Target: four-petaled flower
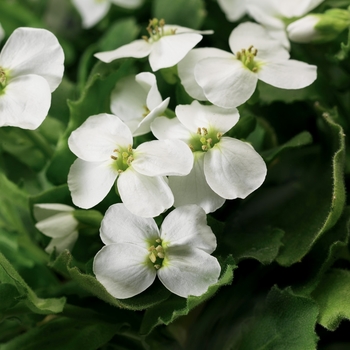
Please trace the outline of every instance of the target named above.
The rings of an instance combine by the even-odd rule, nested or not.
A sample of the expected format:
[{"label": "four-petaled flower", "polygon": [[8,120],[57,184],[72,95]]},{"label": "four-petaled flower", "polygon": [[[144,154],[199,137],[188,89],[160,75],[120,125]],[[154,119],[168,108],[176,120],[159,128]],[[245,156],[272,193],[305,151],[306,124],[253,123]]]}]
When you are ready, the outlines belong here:
[{"label": "four-petaled flower", "polygon": [[150,132],[150,125],[154,118],[161,115],[166,109],[169,103],[170,97],[163,101],[161,96],[157,87],[156,78],[152,73],[145,72],[134,76],[128,76],[118,81],[115,88],[112,92],[111,99],[111,109],[112,113],[119,116],[130,129],[135,137]]},{"label": "four-petaled flower", "polygon": [[112,4],[125,8],[130,9],[134,9],[142,5],[144,0],[72,0],[77,9],[82,17],[82,26],[85,28],[89,28],[93,26],[98,22],[106,15],[110,8]]},{"label": "four-petaled flower", "polygon": [[204,106],[195,101],[190,105],[177,105],[175,112],[178,118],[170,119],[163,117],[156,118],[151,125],[152,132],[158,139],[180,139],[187,143],[193,152],[194,158],[194,166],[189,175],[181,177],[169,176],[169,184],[174,194],[176,207],[188,204],[198,204],[207,212],[212,212],[221,207],[226,199],[245,198],[262,184],[266,175],[266,165],[261,157],[250,144],[223,135],[237,123],[239,117],[237,109],[223,109],[216,106]]},{"label": "four-petaled flower", "polygon": [[210,255],[216,249],[216,239],[211,229],[206,223],[206,215],[200,207],[193,205],[181,207],[174,210],[164,219],[160,231],[152,218],[142,218],[134,215],[127,210],[123,204],[115,204],[108,209],[102,222],[100,232],[101,238],[106,246],[101,249],[94,258],[93,269],[97,279],[107,290],[113,296],[120,299],[133,297],[148,288],[154,281],[157,276],[166,288],[173,293],[183,297],[191,295],[198,296],[206,292],[209,286],[217,282],[220,274],[221,268],[216,258]]},{"label": "four-petaled flower", "polygon": [[52,238],[45,250],[46,252],[51,253],[55,248],[57,253],[61,253],[65,249],[71,250],[78,237],[78,226],[79,224],[78,220],[74,218],[73,213],[75,209],[72,207],[67,205],[55,203],[44,203],[42,204],[35,204],[33,210],[34,217],[38,221],[35,225],[37,229],[47,236]]},{"label": "four-petaled flower", "polygon": [[212,57],[200,59],[194,69],[194,76],[197,83],[203,90],[204,95],[209,101],[218,106],[225,108],[230,108],[238,106],[245,102],[251,97],[254,92],[259,79],[275,87],[286,89],[297,89],[305,87],[311,84],[316,78],[316,71],[317,67],[298,61],[289,59],[289,52],[277,41],[270,38],[266,30],[262,26],[250,22],[246,22],[237,26],[232,32],[229,39],[229,44],[233,54],[227,53],[220,54],[220,57]]},{"label": "four-petaled flower", "polygon": [[174,199],[165,176],[170,175],[185,175],[189,173],[192,167],[193,159],[191,152],[186,144],[178,140],[151,141],[143,143],[135,149],[132,148],[133,138],[130,129],[117,116],[108,114],[98,114],[90,117],[78,128],[69,137],[68,143],[71,150],[78,158],[71,167],[68,177],[68,184],[74,204],[82,208],[90,208],[96,205],[106,196],[118,177],[117,186],[119,194],[126,207],[135,214],[144,217],[155,217],[173,205]]},{"label": "four-petaled flower", "polygon": [[35,129],[42,123],[46,116],[50,107],[51,101],[51,94],[57,87],[60,83],[63,75],[64,67],[63,65],[64,57],[63,51],[56,37],[50,32],[44,29],[26,28],[18,28],[11,35],[4,46],[0,54],[0,126],[14,126],[26,129]]},{"label": "four-petaled flower", "polygon": [[142,58],[149,55],[149,62],[153,71],[174,66],[202,39],[202,34],[211,34],[213,31],[200,31],[175,25],[165,25],[164,20],[151,19],[147,30],[150,36],[131,42],[132,43],[120,47],[115,50],[106,52],[96,53],[95,56],[102,61],[108,63],[116,59],[129,57]]}]

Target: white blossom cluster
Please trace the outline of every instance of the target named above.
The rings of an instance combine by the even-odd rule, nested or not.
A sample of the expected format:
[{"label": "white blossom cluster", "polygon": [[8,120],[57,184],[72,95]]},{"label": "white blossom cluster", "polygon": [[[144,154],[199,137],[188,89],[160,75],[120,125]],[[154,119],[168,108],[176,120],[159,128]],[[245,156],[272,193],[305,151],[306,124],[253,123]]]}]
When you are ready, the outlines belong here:
[{"label": "white blossom cluster", "polygon": [[[101,202],[114,185],[123,203],[113,205],[107,210],[100,229],[101,238],[105,246],[95,257],[93,267],[96,277],[112,295],[118,298],[128,298],[140,293],[152,284],[157,276],[167,289],[180,296],[200,295],[218,281],[221,268],[216,258],[210,254],[216,249],[216,238],[206,221],[206,213],[214,212],[223,205],[226,199],[245,198],[262,185],[267,171],[265,162],[249,143],[231,137],[227,134],[240,119],[237,107],[245,103],[254,93],[258,79],[282,89],[298,89],[310,85],[316,78],[316,67],[290,58],[285,33],[285,23],[280,19],[304,15],[322,1],[290,1],[218,0],[230,21],[247,13],[259,23],[245,22],[234,28],[229,38],[230,53],[214,48],[194,48],[209,31],[199,31],[175,25],[166,25],[163,20],[152,19],[147,29],[149,35],[112,51],[96,53],[98,59],[108,63],[116,59],[128,57],[140,58],[148,56],[151,69],[155,71],[177,65],[178,75],[186,91],[194,100],[190,105],[177,105],[175,110],[176,118],[169,118],[164,115],[169,103],[169,98],[163,99],[158,89],[155,75],[149,71],[119,79],[111,95],[110,114],[103,113],[89,116],[84,123],[72,132],[68,140],[69,149],[78,157],[70,168],[68,183],[73,203],[80,208],[89,209]],[[48,113],[51,95],[61,81],[63,73],[63,51],[54,35],[43,29],[19,28],[9,38],[0,55],[0,125],[36,129]],[[71,249],[78,236],[79,221],[74,218],[74,208],[59,204],[41,204],[35,206],[34,214],[38,222],[36,227],[52,239],[46,251]],[[111,4],[133,8],[141,5],[142,1],[83,1],[73,0],[81,14],[85,28],[91,26],[107,12]],[[134,146],[134,137],[150,133],[157,139]],[[153,219],[172,207],[176,208],[166,216],[159,230]]]}]

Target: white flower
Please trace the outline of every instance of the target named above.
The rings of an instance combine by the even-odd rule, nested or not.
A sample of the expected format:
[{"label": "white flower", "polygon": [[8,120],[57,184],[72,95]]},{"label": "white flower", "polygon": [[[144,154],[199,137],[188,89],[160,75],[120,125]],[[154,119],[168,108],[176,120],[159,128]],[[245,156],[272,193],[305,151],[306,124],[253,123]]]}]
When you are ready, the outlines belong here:
[{"label": "white flower", "polygon": [[170,119],[163,117],[155,119],[151,126],[152,131],[158,139],[180,139],[187,143],[194,153],[194,166],[189,175],[181,177],[169,176],[169,184],[174,194],[176,207],[188,204],[198,204],[208,213],[216,210],[224,203],[225,199],[245,198],[262,184],[266,175],[266,166],[263,160],[250,144],[228,137],[222,136],[237,123],[239,117],[237,109],[223,109],[216,106],[201,106],[197,101],[193,101],[191,105],[178,105],[175,111],[178,118]]},{"label": "white flower", "polygon": [[306,63],[294,60],[290,60],[288,51],[281,46],[280,43],[270,38],[265,29],[256,23],[246,22],[237,26],[232,32],[229,38],[229,44],[233,54],[226,53],[226,56],[203,58],[195,65],[194,74],[197,84],[201,87],[206,98],[215,105],[225,108],[230,108],[238,106],[245,102],[251,97],[254,92],[259,79],[275,87],[286,89],[297,89],[305,87],[311,84],[316,78],[316,71],[317,67]]},{"label": "white flower", "polygon": [[320,18],[316,15],[309,15],[302,18],[290,24],[287,28],[288,35],[291,40],[295,42],[303,43],[307,43],[319,37],[319,34],[315,28],[315,25],[319,22]]},{"label": "white flower", "polygon": [[0,126],[14,126],[26,129],[35,129],[42,123],[46,116],[50,107],[51,101],[51,92],[55,90],[60,83],[63,75],[64,65],[63,67],[64,56],[63,51],[56,37],[50,32],[44,29],[24,28],[18,28],[11,35],[4,46],[0,54]]},{"label": "white flower", "polygon": [[0,23],[0,42],[1,42],[5,35],[5,33]]},{"label": "white flower", "polygon": [[234,22],[238,20],[246,14],[247,10],[246,8],[247,4],[247,0],[217,0],[222,10],[225,14],[228,21]]},{"label": "white flower", "polygon": [[167,175],[185,175],[190,172],[193,162],[193,157],[188,147],[183,142],[176,140],[152,141],[143,143],[135,149],[132,148],[133,138],[130,129],[116,116],[108,114],[98,114],[90,117],[77,129],[69,137],[68,143],[71,150],[78,158],[71,167],[68,177],[68,184],[74,204],[82,208],[90,208],[102,201],[109,191],[118,177],[117,186],[119,194],[126,207],[134,214],[145,217],[151,217],[156,216],[172,206],[174,199],[165,177]]},{"label": "white flower", "polygon": [[121,204],[115,204],[108,209],[102,222],[100,231],[101,239],[106,245],[96,254],[93,265],[93,270],[97,279],[107,290],[113,296],[120,299],[133,297],[148,288],[154,281],[157,276],[166,288],[173,293],[185,298],[190,295],[199,296],[206,292],[209,286],[217,282],[221,268],[216,258],[210,255],[216,249],[216,239],[211,229],[206,223],[206,215],[202,209],[194,205],[178,208],[172,211],[164,220],[159,231],[154,219],[137,217],[131,213]]},{"label": "white flower", "polygon": [[286,24],[290,19],[303,16],[323,2],[325,0],[263,0],[265,1],[258,0],[247,0],[247,9],[250,16],[254,18],[254,20],[261,24],[267,29],[270,36],[281,42],[284,47],[288,49],[291,47],[286,33]]},{"label": "white flower", "polygon": [[60,253],[66,249],[71,250],[78,237],[78,226],[79,222],[73,217],[74,208],[70,206],[56,203],[47,203],[43,204],[35,204],[33,210],[34,216],[37,221],[36,226],[37,229],[47,236],[52,238],[45,250],[46,252],[51,253],[56,248],[57,253]]},{"label": "white flower", "polygon": [[169,103],[169,98],[163,101],[161,96],[157,87],[156,78],[152,73],[145,72],[134,76],[125,77],[118,81],[115,88],[112,92],[111,99],[111,105],[110,107],[113,114],[118,115],[130,129],[135,137],[150,132],[150,125],[154,118],[161,115],[166,109]]},{"label": "white flower", "polygon": [[118,48],[115,50],[106,52],[96,53],[95,56],[102,61],[108,63],[116,59],[129,57],[140,58],[145,57],[149,55],[149,62],[153,71],[174,66],[202,39],[202,34],[211,34],[213,31],[199,31],[175,25],[165,25],[163,20],[152,19],[147,29],[150,36],[149,38],[145,37]]},{"label": "white flower", "polygon": [[138,7],[142,4],[144,0],[71,0],[76,7],[82,17],[82,24],[84,28],[89,28],[93,26],[98,22],[106,15],[110,8],[112,4],[125,8],[130,9],[134,9]]}]

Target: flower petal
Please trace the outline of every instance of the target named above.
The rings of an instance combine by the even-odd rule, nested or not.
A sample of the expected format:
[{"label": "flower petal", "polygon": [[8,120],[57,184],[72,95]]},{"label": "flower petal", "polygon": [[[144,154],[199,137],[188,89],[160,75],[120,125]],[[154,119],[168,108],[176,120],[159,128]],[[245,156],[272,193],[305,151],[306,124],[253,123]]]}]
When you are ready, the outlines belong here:
[{"label": "flower petal", "polygon": [[225,14],[228,21],[233,22],[237,21],[239,19],[245,15],[246,11],[246,1],[238,0],[218,0],[218,3]]},{"label": "flower petal", "polygon": [[183,175],[187,175],[193,167],[193,156],[189,147],[183,141],[177,140],[156,140],[143,143],[134,151],[134,155],[135,159],[132,163],[133,168],[138,172],[144,175],[149,176]]},{"label": "flower petal", "polygon": [[224,204],[225,200],[210,188],[205,178],[203,166],[204,166],[204,153],[197,152],[193,154],[195,158],[193,167],[190,173],[185,176],[169,176],[169,186],[173,193],[175,199],[174,204],[175,207],[191,204],[195,204],[203,208],[206,213],[214,212]]},{"label": "flower petal", "polygon": [[135,81],[143,88],[146,93],[146,106],[151,110],[155,108],[160,104],[162,103],[162,99],[158,89],[155,75],[146,71],[135,76]]},{"label": "flower petal", "polygon": [[173,195],[167,183],[163,177],[159,176],[155,177],[151,177],[140,174],[131,167],[121,174],[117,182],[118,191],[123,202],[128,210],[129,210],[136,215],[143,217],[156,217],[167,209],[171,207],[174,201]]},{"label": "flower petal", "polygon": [[162,224],[161,229],[161,234],[160,236],[163,242],[167,247],[184,246],[200,249],[209,254],[215,250],[217,245],[215,236],[211,229],[207,224],[207,218],[203,209],[196,205],[185,205],[177,208],[167,215]]},{"label": "flower petal", "polygon": [[51,97],[50,88],[46,79],[37,75],[24,75],[10,80],[9,84],[5,88],[3,92],[0,96],[0,126],[15,126],[24,129],[28,129],[32,130],[37,128],[43,121],[47,115],[51,102]]},{"label": "flower petal", "polygon": [[127,243],[123,244],[113,244],[103,247],[97,254],[94,259],[93,266],[93,270],[97,279],[113,297],[120,299],[130,298],[140,293],[149,287],[155,279],[156,275],[156,270],[147,263],[148,253],[147,249],[130,244]]},{"label": "flower petal", "polygon": [[108,63],[116,59],[123,58],[131,57],[138,58],[142,58],[148,56],[151,52],[152,48],[152,44],[149,43],[142,39],[139,39],[115,49],[115,50],[97,53],[94,56],[103,62]]},{"label": "flower petal", "polygon": [[64,68],[64,55],[63,50],[56,37],[49,30],[34,28],[17,28],[8,39],[0,54],[0,67],[10,70],[11,77],[13,78],[25,75],[32,74],[38,75],[46,79],[50,87],[51,92],[55,90],[60,83],[62,79]]},{"label": "flower petal", "polygon": [[71,212],[75,210],[73,207],[67,205],[56,203],[37,203],[39,204],[34,204],[33,209],[33,214],[36,221],[40,221],[45,219],[56,214],[58,214],[62,212]]},{"label": "flower petal", "polygon": [[187,128],[195,134],[199,127],[201,128],[203,127],[209,130],[215,130],[224,134],[226,132],[232,128],[239,120],[239,114],[236,108],[229,109],[216,106],[201,105],[198,101],[194,100],[190,105],[178,105],[175,110],[176,115],[182,124]]},{"label": "flower petal", "polygon": [[183,141],[188,142],[191,137],[191,132],[181,124],[178,118],[174,118],[170,119],[166,117],[158,117],[152,122],[151,127],[152,132],[157,138],[161,140],[170,139],[178,139]]},{"label": "flower petal", "polygon": [[149,57],[149,62],[153,71],[156,71],[162,68],[172,67],[177,64],[180,60],[184,58],[189,51],[202,39],[202,35],[195,33],[185,33],[183,34],[179,34],[164,36],[159,40],[152,44],[152,50]]},{"label": "flower petal", "polygon": [[179,247],[169,247],[166,253],[166,257],[163,262],[163,266],[157,272],[159,278],[166,288],[175,294],[185,298],[190,295],[199,296],[206,292],[210,285],[217,283],[221,268],[216,258],[199,249]]},{"label": "flower petal", "polygon": [[90,116],[82,125],[72,132],[68,140],[68,144],[71,151],[80,158],[86,161],[97,162],[109,160],[114,150],[119,147],[126,148],[133,143],[133,139],[130,129],[117,116],[103,113],[103,114]]},{"label": "flower petal", "polygon": [[124,204],[118,203],[120,204],[115,204],[109,207],[101,223],[100,235],[102,240],[106,245],[116,243],[129,243],[148,249],[149,245],[148,241],[157,239],[160,235],[159,230],[155,222],[152,218],[144,218],[133,214],[126,208]]},{"label": "flower petal", "polygon": [[317,67],[306,63],[294,60],[290,60],[284,61],[278,61],[266,62],[266,64],[262,66],[258,74],[259,75],[259,79],[271,85],[279,88],[288,89],[297,89],[305,87],[309,85],[316,80],[317,76]]},{"label": "flower petal", "polygon": [[222,197],[227,199],[244,198],[261,186],[265,178],[267,172],[265,163],[259,154],[254,150],[250,144],[232,138],[224,137],[205,155],[204,162],[204,170],[206,179],[210,187],[218,194]]},{"label": "flower petal", "polygon": [[217,57],[228,58],[232,57],[232,54],[222,50],[214,48],[198,48],[190,51],[178,64],[178,74],[182,84],[189,95],[194,98],[201,101],[206,101],[207,99],[204,94],[203,90],[200,86],[195,79],[194,73],[195,65],[201,60],[210,57]]},{"label": "flower petal", "polygon": [[77,231],[73,231],[73,232],[67,235],[62,237],[52,238],[50,242],[46,248],[45,249],[46,252],[50,254],[56,249],[56,252],[59,254],[65,250],[65,249],[72,250],[74,245],[78,238],[78,233]]},{"label": "flower petal", "polygon": [[65,212],[63,213],[59,213],[49,217],[43,220],[38,221],[35,225],[38,230],[47,236],[54,238],[62,237],[66,236],[76,230],[79,223],[73,216],[71,212]]},{"label": "flower petal", "polygon": [[238,60],[232,55],[232,58],[210,58],[202,60],[195,66],[195,77],[198,83],[203,89],[205,95],[209,101],[218,106],[225,108],[232,108],[240,105],[247,101],[251,97],[255,90],[258,78],[257,74],[248,69]]},{"label": "flower petal", "polygon": [[79,12],[82,18],[82,24],[83,28],[89,28],[93,26],[101,20],[108,12],[111,5],[109,1],[84,0],[71,0]]},{"label": "flower petal", "polygon": [[108,193],[119,174],[112,168],[111,162],[87,162],[78,158],[71,166],[68,176],[68,184],[71,194],[73,203],[80,208],[88,209],[101,202]]},{"label": "flower petal", "polygon": [[145,0],[109,0],[114,4],[124,8],[130,9],[134,9],[140,6],[141,6],[144,1]]},{"label": "flower petal", "polygon": [[229,39],[229,44],[231,49],[234,54],[243,49],[248,49],[252,44],[258,51],[257,58],[264,59],[270,58],[277,59],[289,59],[289,52],[282,46],[280,42],[272,39],[265,28],[258,24],[250,22],[246,22],[237,26],[231,33]]}]

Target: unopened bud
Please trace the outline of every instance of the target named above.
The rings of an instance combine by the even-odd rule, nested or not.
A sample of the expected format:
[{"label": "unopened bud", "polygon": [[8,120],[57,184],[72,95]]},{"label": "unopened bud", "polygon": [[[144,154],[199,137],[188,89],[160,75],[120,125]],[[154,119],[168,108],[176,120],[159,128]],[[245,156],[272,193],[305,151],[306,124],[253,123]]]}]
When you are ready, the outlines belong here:
[{"label": "unopened bud", "polygon": [[344,30],[350,26],[350,11],[339,9],[331,9],[322,14],[310,14],[290,24],[287,28],[288,35],[291,41],[302,43],[322,43],[330,41],[334,39]]}]

